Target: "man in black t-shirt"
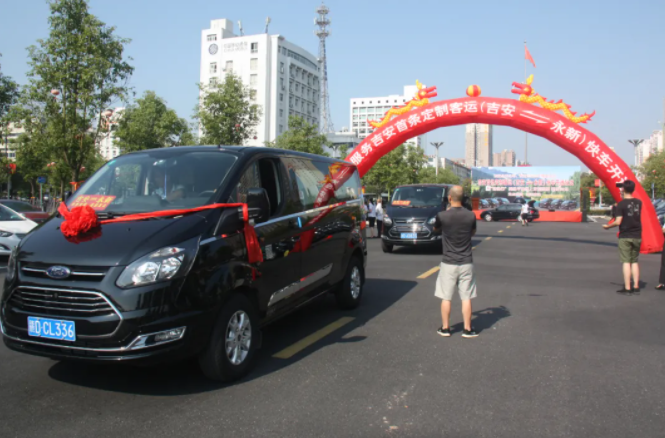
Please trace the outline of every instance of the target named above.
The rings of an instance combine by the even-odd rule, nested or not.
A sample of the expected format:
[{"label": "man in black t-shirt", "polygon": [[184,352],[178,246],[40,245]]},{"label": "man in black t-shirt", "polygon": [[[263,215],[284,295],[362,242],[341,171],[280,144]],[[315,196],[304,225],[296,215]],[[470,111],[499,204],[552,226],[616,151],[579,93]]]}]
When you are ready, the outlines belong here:
[{"label": "man in black t-shirt", "polygon": [[[642,201],[633,197],[633,193],[635,188],[635,183],[630,180],[626,180],[623,184],[624,199],[618,203],[615,210],[616,214],[616,220],[611,224],[603,225],[606,230],[614,227],[619,226],[619,244],[618,244],[620,259],[623,265],[624,288],[616,292],[625,295],[640,294],[639,281],[639,272],[638,257],[640,252],[642,227],[641,222]],[[633,285],[631,288],[631,275],[632,273]]]},{"label": "man in black t-shirt", "polygon": [[440,335],[446,337],[451,335],[449,324],[452,294],[457,290],[462,301],[462,309],[464,324],[462,337],[469,338],[477,337],[477,334],[471,325],[472,308],[470,300],[476,297],[476,286],[473,268],[472,247],[471,239],[476,231],[476,218],[474,213],[464,208],[462,204],[463,198],[463,190],[461,186],[454,186],[449,191],[448,201],[450,205],[449,209],[438,213],[435,219],[434,228],[434,233],[442,233],[443,255],[435,290],[435,296],[442,299],[441,311],[442,317],[442,326],[436,331]]}]

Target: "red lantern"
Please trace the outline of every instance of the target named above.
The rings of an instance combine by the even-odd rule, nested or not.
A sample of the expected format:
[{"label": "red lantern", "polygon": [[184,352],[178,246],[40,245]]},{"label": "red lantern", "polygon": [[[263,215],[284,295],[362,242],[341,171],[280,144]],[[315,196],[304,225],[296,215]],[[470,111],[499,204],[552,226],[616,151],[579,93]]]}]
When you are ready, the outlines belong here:
[{"label": "red lantern", "polygon": [[476,97],[480,96],[481,92],[481,90],[479,86],[475,85],[470,85],[472,86],[467,87],[466,94],[471,97]]},{"label": "red lantern", "polygon": [[56,89],[52,89],[50,92],[54,97],[58,96],[60,93],[60,91]]}]

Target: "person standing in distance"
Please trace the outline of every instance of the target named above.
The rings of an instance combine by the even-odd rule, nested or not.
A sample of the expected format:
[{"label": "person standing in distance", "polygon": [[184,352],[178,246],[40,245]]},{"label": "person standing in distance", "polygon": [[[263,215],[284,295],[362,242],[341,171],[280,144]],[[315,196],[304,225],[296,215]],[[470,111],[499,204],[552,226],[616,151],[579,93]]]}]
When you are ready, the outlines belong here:
[{"label": "person standing in distance", "polygon": [[[624,287],[616,292],[625,295],[640,294],[639,281],[639,270],[638,259],[641,243],[641,235],[642,231],[641,222],[642,201],[633,197],[633,193],[635,189],[635,183],[629,179],[623,182],[623,191],[624,199],[617,204],[616,211],[616,220],[610,224],[603,225],[604,230],[619,226],[619,241],[618,246],[621,262],[623,266]],[[631,289],[631,275],[632,273],[633,285]]]},{"label": "person standing in distance", "polygon": [[382,199],[380,196],[377,200],[376,209],[375,207],[378,238],[382,238],[382,231],[383,223],[384,211],[382,203]]},{"label": "person standing in distance", "polygon": [[455,186],[450,189],[448,198],[450,209],[438,213],[435,219],[434,232],[438,234],[442,234],[443,256],[435,288],[435,296],[442,299],[441,309],[442,325],[436,332],[440,335],[446,337],[451,336],[449,321],[451,309],[451,299],[457,290],[462,301],[462,310],[464,325],[462,337],[471,338],[479,336],[471,325],[472,311],[471,299],[476,298],[476,285],[473,267],[472,248],[471,238],[476,232],[476,218],[474,213],[464,208],[462,204],[463,196],[463,187]]},{"label": "person standing in distance", "polygon": [[528,226],[528,220],[527,220],[530,208],[527,202],[526,201],[522,204],[521,211],[521,218],[522,226]]},{"label": "person standing in distance", "polygon": [[370,237],[373,238],[375,237],[375,230],[376,212],[376,208],[373,197],[370,201],[368,208],[368,214],[370,233]]}]

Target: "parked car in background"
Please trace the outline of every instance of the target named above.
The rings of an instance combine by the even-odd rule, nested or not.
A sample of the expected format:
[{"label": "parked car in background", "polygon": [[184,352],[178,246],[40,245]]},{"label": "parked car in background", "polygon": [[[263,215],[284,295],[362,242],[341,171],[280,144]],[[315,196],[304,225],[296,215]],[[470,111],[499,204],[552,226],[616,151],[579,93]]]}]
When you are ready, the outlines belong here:
[{"label": "parked car in background", "polygon": [[539,201],[538,206],[541,208],[549,208],[550,205],[553,200],[554,199],[548,198],[544,198]]},{"label": "parked car in background", "polygon": [[[517,220],[521,213],[522,204],[514,203],[510,203],[481,212],[480,218],[488,222],[504,220]],[[526,219],[530,222],[539,217],[539,211],[534,208],[530,208],[530,212]]]},{"label": "parked car in background", "polygon": [[498,199],[494,198],[488,198],[486,199],[492,208],[493,208],[497,207],[501,205],[501,203]]},{"label": "parked car in background", "polygon": [[12,210],[4,205],[0,204],[0,256],[9,256],[14,247],[16,247],[23,237],[34,228],[37,226],[37,223]]},{"label": "parked car in background", "polygon": [[491,208],[491,204],[485,199],[480,199],[479,202],[479,209],[486,209]]},{"label": "parked car in background", "polygon": [[561,199],[556,199],[552,201],[549,206],[549,209],[560,209],[561,205],[563,202],[563,200]]},{"label": "parked car in background", "polygon": [[27,218],[37,223],[42,223],[49,219],[50,215],[37,207],[34,206],[27,202],[20,201],[11,199],[0,199],[0,204],[1,204],[21,214]]},{"label": "parked car in background", "polygon": [[501,205],[508,204],[511,202],[506,198],[495,198],[498,199],[500,201]]},{"label": "parked car in background", "polygon": [[560,208],[563,210],[574,210],[578,208],[578,202],[574,200],[569,200],[562,203]]}]

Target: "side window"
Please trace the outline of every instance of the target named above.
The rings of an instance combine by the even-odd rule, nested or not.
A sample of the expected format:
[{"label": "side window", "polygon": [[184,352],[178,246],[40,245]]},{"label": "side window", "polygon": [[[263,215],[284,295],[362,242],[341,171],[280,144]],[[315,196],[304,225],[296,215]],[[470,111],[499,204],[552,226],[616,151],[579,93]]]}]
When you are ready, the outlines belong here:
[{"label": "side window", "polygon": [[253,162],[245,171],[232,194],[229,198],[229,203],[245,203],[247,200],[247,193],[250,188],[256,188],[261,187],[261,181],[257,162]]},{"label": "side window", "polygon": [[285,158],[284,161],[290,174],[295,177],[297,185],[299,199],[304,209],[309,209],[324,206],[336,202],[334,194],[329,198],[327,202],[320,205],[315,205],[316,200],[325,184],[330,180],[330,165],[327,163],[312,161],[306,159],[292,158]]},{"label": "side window", "polygon": [[[335,197],[339,201],[348,201],[360,198],[362,190],[360,179],[357,170],[354,169],[351,175],[340,187],[336,187],[335,193]],[[336,163],[331,166],[331,177],[333,178],[339,172],[345,170],[345,168],[353,167]]]},{"label": "side window", "polygon": [[246,169],[235,189],[229,198],[229,203],[234,203],[238,202],[243,203],[247,202],[247,194],[250,188],[262,188],[266,190],[270,204],[270,216],[272,217],[280,215],[283,209],[284,203],[284,189],[283,178],[280,177],[281,169],[278,161],[273,159],[265,158],[254,162]]},{"label": "side window", "polygon": [[506,206],[499,206],[497,210],[502,211],[503,211],[507,210]]}]

